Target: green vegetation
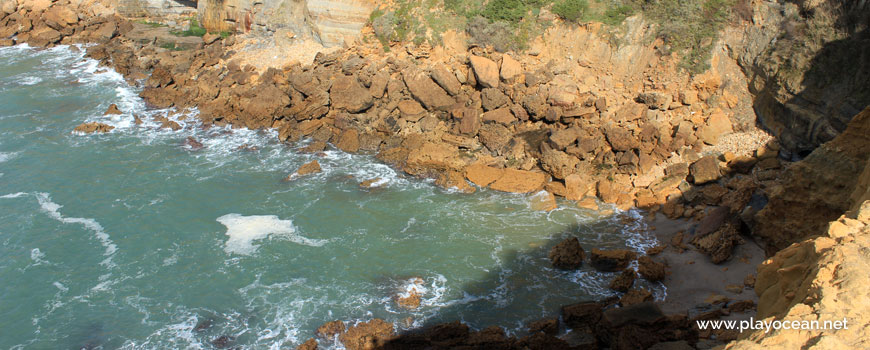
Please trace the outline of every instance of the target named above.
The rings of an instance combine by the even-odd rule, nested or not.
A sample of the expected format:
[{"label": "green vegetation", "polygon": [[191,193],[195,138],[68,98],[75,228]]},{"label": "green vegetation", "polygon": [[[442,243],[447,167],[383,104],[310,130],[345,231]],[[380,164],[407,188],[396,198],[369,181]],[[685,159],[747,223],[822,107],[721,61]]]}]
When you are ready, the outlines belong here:
[{"label": "green vegetation", "polygon": [[732,15],[732,9],[740,4],[739,0],[421,0],[397,0],[392,10],[377,9],[369,16],[376,36],[387,50],[391,41],[412,41],[418,44],[428,42],[433,45],[441,42],[441,34],[450,29],[467,32],[475,45],[490,45],[498,51],[522,50],[527,48],[529,40],[540,34],[551,23],[539,16],[544,9],[569,22],[585,23],[593,21],[602,22],[615,41],[626,17],[640,13],[657,28],[655,34],[665,42],[664,53],[677,52],[682,58],[680,66],[693,73],[701,72],[707,68],[713,42],[724,24]]},{"label": "green vegetation", "polygon": [[161,45],[160,46],[160,47],[171,51],[180,51],[184,50],[184,48],[176,46],[176,44],[174,43],[165,43]]},{"label": "green vegetation", "polygon": [[555,3],[552,8],[553,13],[569,21],[576,21],[582,18],[587,12],[589,8],[589,4],[587,0],[562,0]]},{"label": "green vegetation", "polygon": [[190,19],[190,26],[188,30],[182,31],[174,31],[170,33],[177,36],[196,36],[201,37],[208,33],[205,28],[201,27],[196,19]]},{"label": "green vegetation", "polygon": [[155,28],[160,27],[166,27],[167,25],[160,23],[156,22],[152,22],[145,19],[141,19],[136,21],[136,22],[142,24]]}]

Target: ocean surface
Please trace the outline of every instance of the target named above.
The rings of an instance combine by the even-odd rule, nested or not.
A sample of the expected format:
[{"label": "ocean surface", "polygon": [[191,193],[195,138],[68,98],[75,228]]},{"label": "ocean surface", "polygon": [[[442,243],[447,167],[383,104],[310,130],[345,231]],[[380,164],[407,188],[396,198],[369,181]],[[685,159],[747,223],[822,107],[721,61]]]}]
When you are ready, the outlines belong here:
[{"label": "ocean surface", "polygon": [[[546,256],[550,246],[571,235],[579,237],[584,247],[645,249],[656,244],[636,211],[604,215],[560,201],[560,208],[548,213],[529,210],[528,196],[483,190],[471,195],[440,189],[428,181],[407,177],[367,155],[351,155],[333,149],[320,156],[297,152],[300,146],[277,143],[274,131],[200,127],[192,110],[170,116],[185,127],[180,131],[161,130],[151,118],[169,111],[149,109],[120,75],[84,57],[81,48],[64,46],[45,50],[19,46],[0,48],[0,338],[1,349],[210,349],[215,338],[227,335],[241,349],[288,349],[308,339],[322,323],[335,320],[355,321],[382,318],[397,325],[398,330],[460,319],[476,329],[496,324],[521,337],[527,322],[557,314],[561,305],[613,295],[606,287],[614,274],[599,273],[586,266],[572,273],[552,269]],[[280,180],[312,158],[321,162],[324,172],[287,183]],[[108,134],[80,135],[71,131],[84,121],[100,121],[117,127]],[[422,305],[413,311],[398,307],[396,297],[414,289],[422,295]],[[358,182],[381,177],[383,187],[364,191]],[[195,151],[182,144],[191,135],[205,145]],[[112,102],[126,114],[102,116]],[[665,296],[664,286],[650,285],[659,299]],[[142,117],[144,125],[133,124],[133,113]]]}]

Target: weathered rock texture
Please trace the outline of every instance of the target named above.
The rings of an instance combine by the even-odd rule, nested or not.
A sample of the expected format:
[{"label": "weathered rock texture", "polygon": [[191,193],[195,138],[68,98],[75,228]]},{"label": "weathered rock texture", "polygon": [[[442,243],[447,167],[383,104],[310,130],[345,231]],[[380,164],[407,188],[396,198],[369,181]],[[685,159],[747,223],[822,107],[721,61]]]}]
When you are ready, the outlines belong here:
[{"label": "weathered rock texture", "polygon": [[808,349],[857,349],[870,347],[870,330],[866,326],[870,312],[870,276],[867,272],[870,267],[870,259],[866,253],[870,248],[870,201],[864,201],[859,209],[830,223],[824,236],[797,243],[779,252],[759,267],[755,290],[760,297],[756,319],[775,318],[779,320],[798,321],[846,321],[847,329],[830,329],[814,331],[774,330],[766,334],[762,331],[753,333],[747,338],[728,345],[725,349],[767,349],[771,348]]},{"label": "weathered rock texture", "polygon": [[866,193],[867,170],[870,157],[870,108],[867,108],[852,119],[847,129],[833,140],[819,147],[803,160],[796,163],[787,170],[778,185],[770,190],[770,200],[766,207],[758,213],[756,218],[757,226],[754,233],[769,243],[773,248],[782,249],[794,242],[822,233],[827,223],[860,203],[856,193]]},{"label": "weathered rock texture", "polygon": [[850,119],[870,103],[870,91],[865,83],[870,79],[870,5],[863,1],[820,0],[816,1],[776,1],[754,2],[743,15],[747,20],[746,24],[736,28],[725,36],[729,50],[746,73],[750,90],[755,96],[754,107],[760,123],[779,137],[786,149],[799,153],[808,152],[820,144],[830,140],[845,129]]},{"label": "weathered rock texture", "polygon": [[201,0],[197,5],[203,25],[210,30],[218,31],[259,32],[271,35],[288,35],[288,33],[303,38],[311,38],[326,46],[336,46],[358,37],[362,28],[368,20],[377,3],[371,0],[289,0],[269,1],[239,0]]}]

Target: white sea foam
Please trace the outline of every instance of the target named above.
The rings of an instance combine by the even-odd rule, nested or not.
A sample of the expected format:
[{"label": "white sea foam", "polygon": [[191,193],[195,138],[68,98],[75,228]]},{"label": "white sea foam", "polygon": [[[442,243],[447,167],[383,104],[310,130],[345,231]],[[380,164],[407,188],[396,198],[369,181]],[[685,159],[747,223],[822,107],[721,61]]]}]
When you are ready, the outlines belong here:
[{"label": "white sea foam", "polygon": [[271,237],[280,238],[288,240],[299,244],[317,247],[321,246],[328,242],[327,240],[310,239],[301,236],[296,233],[296,229],[293,225],[291,220],[282,220],[274,215],[260,215],[244,216],[232,213],[220,217],[216,220],[228,228],[226,234],[229,238],[226,243],[225,250],[228,253],[233,254],[250,255],[257,251],[258,246],[254,245],[254,241]]},{"label": "white sea foam", "polygon": [[[58,211],[63,206],[51,201],[49,193],[38,193],[32,194],[37,200],[43,212],[44,212],[54,219],[67,224],[79,224],[92,231],[101,244],[105,249],[104,256],[108,257],[99,264],[110,268],[115,266],[111,259],[113,255],[117,250],[117,246],[112,242],[109,236],[102,227],[96,220],[88,218],[65,217]],[[6,199],[17,198],[29,195],[29,193],[21,192],[0,196],[0,198]]]},{"label": "white sea foam", "polygon": [[18,153],[10,152],[0,152],[0,163],[5,162],[14,158],[17,154]]},{"label": "white sea foam", "polygon": [[45,263],[44,256],[45,258],[45,254],[41,252],[39,248],[35,248],[31,250],[31,255],[30,253],[31,260],[33,260],[36,265],[40,264]]},{"label": "white sea foam", "polygon": [[18,82],[21,85],[29,86],[38,84],[38,83],[42,82],[42,79],[38,77],[32,76],[26,76],[21,78]]}]

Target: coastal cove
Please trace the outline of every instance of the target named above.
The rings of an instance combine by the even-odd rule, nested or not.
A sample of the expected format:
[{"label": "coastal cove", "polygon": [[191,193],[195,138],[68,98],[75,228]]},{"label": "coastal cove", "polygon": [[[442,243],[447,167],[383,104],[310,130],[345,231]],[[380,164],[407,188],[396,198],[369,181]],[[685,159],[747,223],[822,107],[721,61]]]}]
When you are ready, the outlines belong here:
[{"label": "coastal cove", "polygon": [[[529,195],[509,194],[483,189],[472,195],[444,190],[427,181],[405,176],[369,156],[328,150],[319,155],[303,153],[276,140],[275,132],[202,126],[196,118],[177,116],[182,130],[161,129],[149,117],[166,111],[149,109],[116,72],[100,67],[77,47],[31,48],[24,46],[0,48],[1,123],[0,227],[3,310],[11,310],[0,323],[12,332],[3,337],[0,347],[53,348],[100,346],[107,348],[179,348],[208,346],[215,339],[226,334],[246,349],[296,345],[327,320],[385,319],[401,329],[461,319],[475,327],[499,325],[511,333],[523,334],[527,323],[554,314],[562,305],[614,295],[606,286],[616,273],[603,273],[586,266],[576,272],[552,269],[546,251],[563,238],[577,235],[585,248],[630,249],[641,253],[658,243],[637,211],[601,213],[564,203],[557,210],[546,212],[529,209]],[[286,183],[282,179],[288,172],[315,158],[324,171]],[[107,134],[81,135],[70,130],[86,121],[99,121],[116,127]],[[420,291],[421,307],[411,310],[400,307],[395,298],[411,289]],[[141,116],[147,122],[136,126],[132,113],[103,116],[110,103]],[[379,188],[363,189],[358,182],[374,178],[385,179]],[[659,283],[646,285],[661,299],[666,289]],[[194,136],[204,147],[195,150],[184,142]]]}]

